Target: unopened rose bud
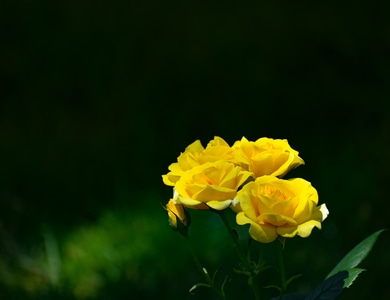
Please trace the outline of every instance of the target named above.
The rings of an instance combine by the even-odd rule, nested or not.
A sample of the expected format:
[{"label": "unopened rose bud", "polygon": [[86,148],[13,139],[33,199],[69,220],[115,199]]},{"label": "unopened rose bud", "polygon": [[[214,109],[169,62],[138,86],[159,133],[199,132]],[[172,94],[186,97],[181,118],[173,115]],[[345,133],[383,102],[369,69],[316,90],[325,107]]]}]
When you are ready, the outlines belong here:
[{"label": "unopened rose bud", "polygon": [[190,216],[182,204],[175,204],[173,199],[170,199],[166,206],[166,209],[168,213],[169,223],[170,227],[176,231],[178,231],[182,234],[186,236],[187,235],[188,227],[190,224]]}]

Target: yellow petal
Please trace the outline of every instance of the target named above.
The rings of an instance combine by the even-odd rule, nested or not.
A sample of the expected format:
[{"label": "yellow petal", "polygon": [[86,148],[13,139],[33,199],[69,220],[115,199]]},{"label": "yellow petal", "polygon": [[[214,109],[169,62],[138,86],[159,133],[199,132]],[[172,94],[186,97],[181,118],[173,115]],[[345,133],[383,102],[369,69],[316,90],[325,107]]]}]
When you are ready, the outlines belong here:
[{"label": "yellow petal", "polygon": [[225,200],[230,199],[234,197],[236,193],[236,189],[227,188],[216,186],[209,186],[205,185],[207,186],[202,187],[202,189],[192,195],[192,198],[201,201]]},{"label": "yellow petal", "polygon": [[194,200],[189,198],[181,197],[179,194],[178,198],[178,202],[184,205],[185,206],[190,206],[188,207],[196,206],[200,204],[202,204],[202,202],[197,200]]},{"label": "yellow petal", "polygon": [[311,233],[313,228],[316,227],[319,229],[321,229],[321,222],[315,220],[311,220],[309,221],[299,225],[297,230],[297,234],[302,237],[308,237]]},{"label": "yellow petal", "polygon": [[271,242],[276,239],[277,235],[277,233],[275,227],[270,225],[260,225],[255,222],[247,217],[246,217],[244,212],[241,212],[236,215],[236,220],[237,224],[241,225],[250,224],[249,234],[250,234],[253,239],[259,242],[263,243],[267,243]]},{"label": "yellow petal", "polygon": [[207,206],[216,210],[221,210],[225,209],[231,205],[232,200],[225,200],[221,201],[207,201]]},{"label": "yellow petal", "polygon": [[193,152],[191,153],[200,152],[204,151],[204,149],[203,145],[202,145],[200,140],[197,140],[195,141],[186,147],[185,151],[188,152]]},{"label": "yellow petal", "polygon": [[261,224],[269,224],[273,226],[295,226],[297,223],[294,219],[284,216],[280,214],[270,213],[265,213],[260,215],[257,219],[260,225]]},{"label": "yellow petal", "polygon": [[298,235],[302,237],[308,237],[311,233],[313,228],[316,227],[321,230],[321,223],[318,221],[314,220],[310,220],[306,222],[297,226],[287,227],[278,227],[277,230],[278,234],[283,237],[293,237],[296,235]]},{"label": "yellow petal", "polygon": [[252,187],[254,183],[255,182],[249,182],[238,192],[235,198],[234,203],[234,209],[238,209],[244,211],[246,216],[251,219],[254,220],[257,218],[258,214],[257,214],[253,203],[251,197]]},{"label": "yellow petal", "polygon": [[251,220],[251,219],[246,216],[244,212],[239,212],[236,216],[236,220],[237,224],[242,225],[255,223],[255,222]]},{"label": "yellow petal", "polygon": [[180,178],[178,177],[176,177],[172,178],[169,173],[166,175],[162,175],[162,179],[164,184],[168,186],[174,186],[176,181]]},{"label": "yellow petal", "polygon": [[296,235],[298,231],[298,226],[293,226],[289,227],[278,227],[276,230],[278,234],[279,235],[283,237],[288,237],[290,238],[296,236]]},{"label": "yellow petal", "polygon": [[259,242],[264,243],[269,243],[273,241],[277,238],[277,235],[276,228],[272,226],[268,225],[264,225],[252,224],[249,229],[249,233],[253,239]]},{"label": "yellow petal", "polygon": [[166,207],[168,214],[169,218],[171,221],[172,226],[177,227],[177,220],[178,220],[185,226],[189,225],[188,224],[186,219],[186,215],[183,206],[179,204],[180,205],[175,204],[173,198],[171,198],[167,204]]}]

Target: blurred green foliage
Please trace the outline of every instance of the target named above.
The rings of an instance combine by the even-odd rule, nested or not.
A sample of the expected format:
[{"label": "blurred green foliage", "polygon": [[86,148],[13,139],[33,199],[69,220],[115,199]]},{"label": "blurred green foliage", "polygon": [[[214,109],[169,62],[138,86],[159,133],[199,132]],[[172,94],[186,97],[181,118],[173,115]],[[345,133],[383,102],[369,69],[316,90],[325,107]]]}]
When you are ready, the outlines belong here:
[{"label": "blurred green foliage", "polygon": [[[150,299],[157,298],[184,299],[212,299],[213,295],[203,290],[191,297],[186,291],[201,279],[181,237],[169,229],[163,207],[171,195],[171,189],[162,185],[161,176],[189,143],[199,138],[205,144],[217,134],[231,143],[245,135],[251,141],[263,136],[288,139],[292,147],[298,150],[307,164],[292,173],[312,182],[331,212],[321,231],[317,231],[308,239],[297,238],[287,241],[290,252],[288,271],[305,273],[296,283],[297,290],[306,291],[315,286],[352,247],[376,230],[389,227],[389,206],[387,202],[390,125],[389,81],[390,74],[388,2],[383,1],[277,2],[216,3],[100,1],[33,1],[19,0],[0,2],[0,140],[0,299]],[[356,279],[358,283],[343,293],[342,299],[369,299],[375,290],[376,299],[388,299],[390,293],[386,278],[390,265],[388,236],[385,232],[363,265],[369,270]],[[223,265],[225,272],[233,267],[225,238],[220,232],[220,224],[208,215],[196,215],[189,233],[200,248],[200,257],[212,271]]]}]

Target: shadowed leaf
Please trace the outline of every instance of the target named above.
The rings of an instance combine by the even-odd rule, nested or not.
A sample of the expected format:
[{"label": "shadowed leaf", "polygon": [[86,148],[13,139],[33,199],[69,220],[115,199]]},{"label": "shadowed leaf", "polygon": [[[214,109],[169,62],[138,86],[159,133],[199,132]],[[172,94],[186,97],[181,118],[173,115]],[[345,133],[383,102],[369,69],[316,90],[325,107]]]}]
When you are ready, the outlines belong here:
[{"label": "shadowed leaf", "polygon": [[324,281],[318,286],[308,295],[303,300],[331,300],[335,299],[340,295],[344,288],[344,279],[348,277],[349,273],[346,271],[341,271],[334,275]]},{"label": "shadowed leaf", "polygon": [[[384,229],[377,231],[365,239],[353,248],[336,266],[327,276],[326,279],[337,273],[341,271],[350,269],[356,267],[368,254],[372,248],[378,237],[380,233],[384,231]],[[355,273],[354,271],[349,275],[354,275]],[[356,278],[358,274],[354,277]]]}]

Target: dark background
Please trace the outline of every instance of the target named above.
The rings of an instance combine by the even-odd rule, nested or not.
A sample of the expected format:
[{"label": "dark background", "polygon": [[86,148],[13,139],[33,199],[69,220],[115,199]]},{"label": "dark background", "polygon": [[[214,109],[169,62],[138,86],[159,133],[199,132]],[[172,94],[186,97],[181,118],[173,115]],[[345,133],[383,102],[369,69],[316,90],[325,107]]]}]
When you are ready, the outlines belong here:
[{"label": "dark background", "polygon": [[[183,240],[167,226],[166,214],[162,207],[171,195],[171,189],[163,185],[161,176],[187,145],[199,138],[204,145],[217,134],[230,144],[244,136],[251,140],[266,137],[287,139],[306,162],[292,174],[310,180],[331,212],[321,231],[315,230],[309,239],[294,238],[290,242],[288,272],[306,274],[295,285],[299,291],[310,291],[353,246],[375,231],[389,226],[388,184],[390,128],[390,37],[389,4],[385,1],[273,1],[193,3],[186,1],[15,1],[0,1],[0,158],[0,299],[198,299],[212,299],[213,294],[206,289],[190,297],[187,292],[194,283],[201,281]],[[367,268],[341,299],[387,299],[390,294],[387,282],[387,274],[390,266],[388,233],[384,232],[362,267]],[[191,229],[202,259],[213,268],[231,261],[224,250],[226,244],[219,223],[210,216],[196,215]]]}]

